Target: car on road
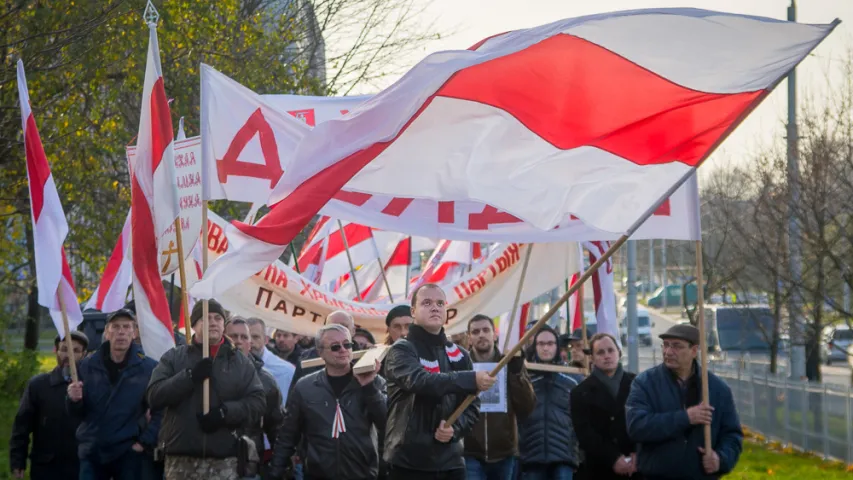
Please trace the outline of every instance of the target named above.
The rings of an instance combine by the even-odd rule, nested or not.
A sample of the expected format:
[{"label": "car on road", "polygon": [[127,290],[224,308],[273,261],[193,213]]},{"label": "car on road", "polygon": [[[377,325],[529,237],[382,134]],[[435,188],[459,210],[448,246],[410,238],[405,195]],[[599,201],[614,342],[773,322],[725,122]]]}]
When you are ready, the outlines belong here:
[{"label": "car on road", "polygon": [[[637,309],[638,330],[639,344],[643,346],[652,346],[653,341],[651,328],[655,326],[654,322],[651,321],[649,313],[645,308],[639,307]],[[622,345],[627,345],[627,329],[628,325],[627,316],[627,309],[623,314],[620,320],[620,335]]]},{"label": "car on road", "polygon": [[853,344],[853,330],[847,324],[838,324],[840,325],[828,326],[824,329],[824,342],[822,348],[822,356],[825,364],[830,365],[834,362],[848,363],[849,353],[853,353],[851,350],[851,344]]}]

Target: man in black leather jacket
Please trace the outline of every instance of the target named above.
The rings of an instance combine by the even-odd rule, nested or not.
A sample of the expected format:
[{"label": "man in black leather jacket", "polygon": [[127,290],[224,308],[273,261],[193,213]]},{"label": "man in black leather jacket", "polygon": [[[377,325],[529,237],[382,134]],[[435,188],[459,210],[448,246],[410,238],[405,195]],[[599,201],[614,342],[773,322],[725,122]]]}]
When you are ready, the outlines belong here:
[{"label": "man in black leather jacket", "polygon": [[424,284],[413,292],[412,303],[413,324],[406,339],[400,339],[390,348],[385,367],[388,384],[388,419],[386,429],[384,457],[391,466],[390,479],[418,480],[422,478],[464,480],[466,476],[462,440],[479,419],[479,398],[475,400],[451,426],[444,422],[464,400],[466,396],[487,390],[496,382],[487,372],[474,372],[469,353],[445,338],[443,326],[446,321],[446,297],[441,288],[434,284]]},{"label": "man in black leather jacket", "polygon": [[354,375],[351,364],[353,344],[349,330],[340,324],[328,324],[319,329],[315,342],[318,353],[325,362],[325,368],[300,379],[288,397],[284,422],[277,435],[272,461],[266,478],[279,479],[283,477],[287,465],[300,443],[304,441],[303,468],[305,480],[359,480],[376,479],[378,472],[376,431],[384,428],[387,412],[384,382],[378,375],[379,361],[372,372]]}]

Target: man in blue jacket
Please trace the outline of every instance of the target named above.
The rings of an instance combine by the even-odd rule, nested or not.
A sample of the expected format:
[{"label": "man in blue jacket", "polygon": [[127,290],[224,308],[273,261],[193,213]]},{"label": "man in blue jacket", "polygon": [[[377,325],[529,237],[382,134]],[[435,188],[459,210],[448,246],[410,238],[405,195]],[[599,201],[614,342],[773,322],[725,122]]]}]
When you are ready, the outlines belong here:
[{"label": "man in blue jacket", "polygon": [[[698,354],[699,330],[690,325],[675,325],[662,334],[664,363],[642,373],[634,379],[626,405],[627,428],[630,439],[638,444],[637,469],[647,480],[666,479],[696,479],[717,478],[728,473],[735,467],[742,449],[743,434],[730,389],[722,380],[708,372],[709,404],[702,403],[701,373],[696,360]],[[706,452],[703,447],[704,439],[703,431],[704,425],[711,425],[713,450]]]},{"label": "man in blue jacket", "polygon": [[78,453],[80,460],[80,480],[140,480],[144,451],[152,449],[156,445],[160,422],[160,413],[154,413],[144,429],[140,428],[140,420],[145,417],[148,408],[145,398],[145,393],[149,380],[157,362],[145,356],[138,344],[134,343],[136,332],[136,318],[130,310],[119,310],[109,317],[106,327],[106,340],[94,354],[84,359],[78,367],[79,381],[68,386],[68,407],[70,414],[81,418],[81,424],[77,431]]}]

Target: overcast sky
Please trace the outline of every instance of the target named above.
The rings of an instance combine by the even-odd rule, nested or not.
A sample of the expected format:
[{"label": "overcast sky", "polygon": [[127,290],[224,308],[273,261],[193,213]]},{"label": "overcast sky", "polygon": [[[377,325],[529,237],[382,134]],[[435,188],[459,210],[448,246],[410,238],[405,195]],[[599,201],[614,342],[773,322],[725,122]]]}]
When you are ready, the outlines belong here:
[{"label": "overcast sky", "polygon": [[[467,48],[483,38],[502,32],[549,23],[560,19],[610,11],[662,7],[692,7],[785,19],[790,0],[597,0],[434,0],[425,8],[424,21],[435,21],[437,30],[452,33],[432,43],[423,55],[433,51]],[[839,81],[842,60],[853,45],[853,0],[802,0],[797,4],[797,21],[804,23],[829,23],[837,17],[843,22],[798,68],[798,88],[801,98],[807,94],[824,96],[827,71],[832,81]],[[770,143],[783,134],[787,105],[787,87],[784,81],[776,90],[723,144],[705,165],[705,170],[723,165],[728,161],[740,162],[762,146]],[[411,66],[421,58],[412,57]]]}]

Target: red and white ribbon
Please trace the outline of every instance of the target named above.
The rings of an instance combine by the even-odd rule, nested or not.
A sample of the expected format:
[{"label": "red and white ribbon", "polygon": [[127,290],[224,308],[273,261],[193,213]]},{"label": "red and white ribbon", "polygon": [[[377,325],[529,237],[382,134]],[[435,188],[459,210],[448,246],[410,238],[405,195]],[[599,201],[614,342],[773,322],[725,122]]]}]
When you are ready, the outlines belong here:
[{"label": "red and white ribbon", "polygon": [[346,432],[346,427],[345,423],[340,406],[339,400],[337,401],[335,417],[333,423],[333,428],[331,434],[332,438],[339,438],[340,434]]}]

